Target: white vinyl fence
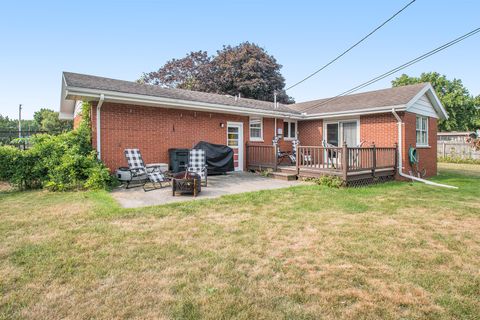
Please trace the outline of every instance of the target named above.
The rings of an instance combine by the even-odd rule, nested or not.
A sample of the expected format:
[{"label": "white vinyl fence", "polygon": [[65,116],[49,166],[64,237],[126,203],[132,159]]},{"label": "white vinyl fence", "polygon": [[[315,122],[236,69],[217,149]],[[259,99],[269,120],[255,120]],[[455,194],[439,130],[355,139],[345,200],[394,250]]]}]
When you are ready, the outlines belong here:
[{"label": "white vinyl fence", "polygon": [[480,151],[475,151],[468,143],[464,142],[439,141],[438,141],[437,144],[437,157],[448,157],[466,159],[480,159]]}]

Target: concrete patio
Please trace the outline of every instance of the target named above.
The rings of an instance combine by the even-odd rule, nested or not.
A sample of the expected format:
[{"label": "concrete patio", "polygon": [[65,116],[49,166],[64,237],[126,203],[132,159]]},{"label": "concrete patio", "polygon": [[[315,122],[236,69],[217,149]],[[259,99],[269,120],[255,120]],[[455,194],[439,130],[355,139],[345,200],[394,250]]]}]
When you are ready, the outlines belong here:
[{"label": "concrete patio", "polygon": [[122,187],[117,189],[112,192],[112,196],[119,202],[122,207],[127,208],[132,208],[156,205],[160,205],[177,202],[201,200],[201,199],[216,198],[225,195],[264,190],[284,188],[300,184],[302,182],[296,181],[286,181],[269,178],[246,172],[240,172],[238,173],[230,173],[226,175],[212,176],[208,176],[208,187],[203,187],[201,192],[195,199],[192,195],[172,196],[172,189],[169,185],[161,189],[146,192],[140,187],[130,189],[126,189]]}]

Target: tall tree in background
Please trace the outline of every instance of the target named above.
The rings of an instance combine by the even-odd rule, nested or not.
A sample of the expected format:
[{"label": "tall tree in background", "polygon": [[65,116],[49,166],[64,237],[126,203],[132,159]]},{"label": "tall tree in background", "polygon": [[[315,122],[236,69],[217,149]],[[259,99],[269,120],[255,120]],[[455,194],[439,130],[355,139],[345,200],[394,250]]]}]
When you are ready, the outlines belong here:
[{"label": "tall tree in background", "polygon": [[159,70],[143,74],[141,78],[137,82],[142,83],[146,83],[154,85],[158,85],[171,88],[177,88],[198,91],[206,91],[210,92],[208,83],[211,81],[212,74],[211,69],[211,58],[206,51],[197,51],[195,52],[191,52],[181,59],[173,59],[169,61],[163,66]]},{"label": "tall tree in background", "polygon": [[439,98],[449,115],[449,119],[439,121],[439,131],[465,131],[477,129],[480,123],[480,114],[476,103],[480,102],[480,97],[474,98],[463,85],[461,80],[458,79],[448,80],[445,75],[441,75],[436,72],[430,72],[428,73],[423,73],[418,77],[412,77],[404,74],[392,81],[392,86],[396,87],[406,85],[426,82],[430,82],[435,90]]},{"label": "tall tree in background", "polygon": [[240,93],[242,97],[268,101],[273,101],[273,91],[277,90],[277,101],[284,103],[291,103],[295,101],[284,92],[285,80],[280,71],[282,67],[273,56],[268,54],[264,49],[253,43],[245,42],[235,46],[225,46],[214,56],[208,56],[208,52],[202,51],[192,52],[182,59],[173,59],[169,61],[157,71],[143,74],[138,82],[191,90],[223,94],[236,95]]},{"label": "tall tree in background", "polygon": [[59,120],[59,113],[47,108],[42,108],[34,113],[34,120],[38,126],[40,130],[49,132],[50,133],[58,133],[71,130],[73,129],[73,122],[68,120]]}]

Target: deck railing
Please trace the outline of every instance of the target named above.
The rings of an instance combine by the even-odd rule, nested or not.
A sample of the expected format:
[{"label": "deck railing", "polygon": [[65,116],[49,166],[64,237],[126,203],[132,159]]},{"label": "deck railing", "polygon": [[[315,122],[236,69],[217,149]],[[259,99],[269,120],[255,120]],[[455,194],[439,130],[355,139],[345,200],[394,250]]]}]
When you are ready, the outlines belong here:
[{"label": "deck railing", "polygon": [[[347,145],[340,147],[306,146],[298,145],[296,159],[296,171],[299,175],[303,172],[315,172],[325,174],[329,173],[341,176],[346,179],[348,174],[359,174],[363,172],[369,172],[374,177],[377,170],[386,169],[390,169],[395,170],[397,161],[397,147],[377,147],[373,145],[369,147],[347,147]],[[277,169],[277,154],[276,147],[272,145],[261,145],[247,144],[247,166],[250,168],[270,168]]]},{"label": "deck railing", "polygon": [[342,162],[343,154],[343,149],[340,147],[330,147],[308,146],[298,146],[297,153],[297,167],[299,168],[313,170],[334,170],[332,171],[340,170]]},{"label": "deck railing", "polygon": [[345,145],[341,147],[298,146],[297,161],[297,171],[306,170],[330,171],[339,175],[342,175],[345,179],[349,172],[354,172],[371,171],[374,176],[375,171],[388,168],[395,169],[397,161],[397,147],[377,147],[373,145],[370,147],[348,147]]},{"label": "deck railing", "polygon": [[265,168],[272,168],[276,171],[277,165],[277,154],[275,146],[271,145],[263,145],[249,144],[247,143],[246,147],[246,151],[247,167],[252,168],[260,169]]}]

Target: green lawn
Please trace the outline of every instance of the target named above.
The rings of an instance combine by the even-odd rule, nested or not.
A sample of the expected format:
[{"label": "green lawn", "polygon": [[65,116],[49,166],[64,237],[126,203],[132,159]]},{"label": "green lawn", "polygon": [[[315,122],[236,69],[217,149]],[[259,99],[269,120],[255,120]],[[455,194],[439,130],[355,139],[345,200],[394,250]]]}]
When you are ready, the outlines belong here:
[{"label": "green lawn", "polygon": [[397,182],[361,189],[330,189],[315,185],[229,196],[217,199],[130,210],[119,208],[106,192],[49,193],[41,191],[23,192],[0,191],[0,319],[116,318],[235,319],[271,318],[276,319],[478,319],[480,311],[480,166],[441,164],[441,174],[433,180],[459,186],[459,191],[423,185]]}]

